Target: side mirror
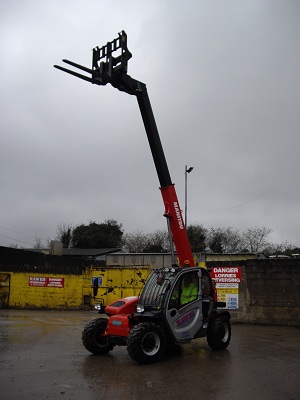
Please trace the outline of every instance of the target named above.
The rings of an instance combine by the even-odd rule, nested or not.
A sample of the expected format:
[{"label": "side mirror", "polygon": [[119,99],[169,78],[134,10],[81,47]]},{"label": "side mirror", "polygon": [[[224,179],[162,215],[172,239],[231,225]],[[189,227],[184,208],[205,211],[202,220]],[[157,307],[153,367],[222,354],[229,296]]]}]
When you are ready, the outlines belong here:
[{"label": "side mirror", "polygon": [[165,278],[164,274],[160,273],[158,276],[157,280],[157,284],[160,286],[162,286],[164,282]]}]

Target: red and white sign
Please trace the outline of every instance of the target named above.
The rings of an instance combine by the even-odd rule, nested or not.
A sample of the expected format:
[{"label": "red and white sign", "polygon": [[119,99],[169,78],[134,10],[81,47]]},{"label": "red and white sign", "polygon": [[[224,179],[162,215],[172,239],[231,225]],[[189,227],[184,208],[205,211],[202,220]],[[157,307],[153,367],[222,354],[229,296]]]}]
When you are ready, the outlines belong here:
[{"label": "red and white sign", "polygon": [[34,277],[30,276],[29,279],[28,285],[30,286],[43,287],[52,287],[63,288],[64,286],[64,278],[60,278],[42,277]]},{"label": "red and white sign", "polygon": [[212,279],[217,283],[240,283],[242,278],[242,267],[233,267],[229,266],[231,267],[213,267],[210,274]]},{"label": "red and white sign", "polygon": [[64,286],[64,278],[49,278],[51,277],[47,278],[47,285],[45,286],[50,287],[56,287],[63,288]]}]

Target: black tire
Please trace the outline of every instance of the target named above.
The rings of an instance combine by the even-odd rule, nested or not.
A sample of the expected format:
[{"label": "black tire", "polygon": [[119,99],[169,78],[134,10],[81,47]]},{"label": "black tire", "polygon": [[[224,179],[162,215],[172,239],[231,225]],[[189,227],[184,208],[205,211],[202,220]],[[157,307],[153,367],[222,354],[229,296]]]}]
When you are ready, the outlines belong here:
[{"label": "black tire", "polygon": [[114,345],[111,344],[108,336],[102,336],[107,326],[108,320],[104,318],[97,318],[97,319],[90,321],[85,327],[82,333],[82,340],[84,347],[94,355],[103,355],[108,353],[113,349]]},{"label": "black tire", "polygon": [[165,351],[166,347],[166,338],[164,333],[161,327],[153,323],[149,322],[145,322],[137,325],[131,330],[128,337],[127,346],[127,350],[131,358],[135,361],[141,364],[148,364],[156,362],[162,357]]},{"label": "black tire", "polygon": [[227,348],[230,342],[231,336],[231,326],[228,317],[224,315],[220,315],[215,317],[209,322],[207,334],[207,341],[209,346],[214,350],[222,350]]}]

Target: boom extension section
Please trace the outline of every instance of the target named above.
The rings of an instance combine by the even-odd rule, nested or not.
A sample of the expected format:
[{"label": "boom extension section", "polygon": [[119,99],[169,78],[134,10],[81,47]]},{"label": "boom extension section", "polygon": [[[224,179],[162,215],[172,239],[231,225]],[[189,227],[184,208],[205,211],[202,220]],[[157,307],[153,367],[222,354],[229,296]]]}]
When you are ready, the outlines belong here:
[{"label": "boom extension section", "polygon": [[[174,185],[172,182],[159,135],[151,105],[145,84],[133,78],[127,74],[128,61],[132,56],[127,47],[127,35],[123,30],[117,38],[103,46],[101,48],[97,47],[93,49],[92,69],[90,69],[65,59],[62,61],[67,64],[90,74],[90,77],[60,66],[55,65],[54,67],[93,84],[102,85],[110,84],[119,90],[136,96],[142,117],[152,154],[160,184],[160,188],[165,208],[164,216],[168,219],[168,225],[170,227],[179,260],[180,267],[187,265],[194,267],[194,262],[186,230]],[[112,56],[114,55],[119,52],[118,56]]]}]

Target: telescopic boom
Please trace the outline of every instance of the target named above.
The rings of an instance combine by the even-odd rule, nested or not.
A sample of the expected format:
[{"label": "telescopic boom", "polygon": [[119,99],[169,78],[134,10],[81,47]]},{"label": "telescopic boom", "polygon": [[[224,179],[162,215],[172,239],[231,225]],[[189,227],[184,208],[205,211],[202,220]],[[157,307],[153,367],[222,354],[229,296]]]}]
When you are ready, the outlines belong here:
[{"label": "telescopic boom", "polygon": [[136,96],[139,106],[152,154],[158,176],[165,209],[164,215],[168,220],[168,225],[170,228],[176,249],[180,267],[194,266],[194,262],[186,230],[174,185],[172,182],[159,135],[154,116],[145,84],[133,78],[127,74],[128,61],[132,56],[127,47],[127,36],[125,31],[121,31],[117,38],[103,46],[101,48],[97,47],[93,49],[92,69],[90,69],[65,59],[62,61],[91,75],[90,76],[83,75],[63,67],[55,65],[54,67],[91,83],[99,85],[105,85],[108,83],[119,90]]}]

